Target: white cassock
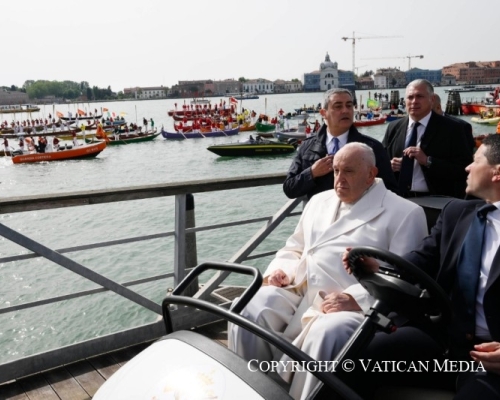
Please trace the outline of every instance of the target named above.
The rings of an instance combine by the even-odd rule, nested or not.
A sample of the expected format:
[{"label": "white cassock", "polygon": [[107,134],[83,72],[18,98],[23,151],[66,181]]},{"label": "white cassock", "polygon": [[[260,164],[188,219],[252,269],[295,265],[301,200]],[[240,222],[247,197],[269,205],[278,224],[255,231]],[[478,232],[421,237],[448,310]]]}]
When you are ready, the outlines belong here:
[{"label": "white cassock", "polygon": [[[376,178],[375,182],[355,204],[345,204],[340,201],[333,189],[315,195],[306,205],[293,235],[289,237],[284,248],[280,249],[264,274],[264,280],[276,269],[282,269],[292,282],[288,287],[263,286],[240,314],[283,337],[317,360],[332,360],[361,322],[374,300],[352,275],[346,272],[342,263],[342,255],[347,247],[364,246],[374,246],[401,255],[412,250],[427,234],[426,216],[421,207],[387,190],[380,179]],[[263,340],[231,323],[228,328],[228,347],[247,360],[271,361],[282,356]],[[333,292],[350,294],[361,308],[360,312],[347,311],[325,314],[321,310],[321,295]],[[290,393],[296,399],[305,397],[314,387],[318,381],[313,375],[305,372],[294,372],[281,370],[280,374],[285,381],[292,382]],[[289,361],[284,355],[281,361]]]}]

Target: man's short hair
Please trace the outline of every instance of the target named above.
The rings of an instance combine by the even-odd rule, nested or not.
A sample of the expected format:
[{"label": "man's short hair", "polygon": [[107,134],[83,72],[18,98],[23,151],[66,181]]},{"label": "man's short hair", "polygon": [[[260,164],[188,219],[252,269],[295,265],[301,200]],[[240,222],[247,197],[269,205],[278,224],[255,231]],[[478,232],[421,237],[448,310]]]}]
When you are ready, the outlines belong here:
[{"label": "man's short hair", "polygon": [[484,154],[489,164],[492,165],[500,164],[500,134],[490,134],[483,139],[482,143],[485,147]]},{"label": "man's short hair", "polygon": [[406,88],[408,89],[408,87],[413,86],[425,85],[427,89],[427,91],[429,95],[433,95],[434,93],[434,89],[430,81],[429,81],[425,79],[416,79],[409,83]]},{"label": "man's short hair", "polygon": [[350,142],[352,143],[348,143],[341,148],[341,150],[347,149],[347,150],[351,149],[355,149],[360,150],[363,154],[363,159],[369,168],[376,166],[376,158],[374,152],[372,148],[366,144],[361,142]]},{"label": "man's short hair", "polygon": [[342,88],[333,88],[326,92],[325,91],[323,108],[327,110],[331,97],[335,94],[348,94],[353,100],[353,96],[352,93],[348,89]]}]

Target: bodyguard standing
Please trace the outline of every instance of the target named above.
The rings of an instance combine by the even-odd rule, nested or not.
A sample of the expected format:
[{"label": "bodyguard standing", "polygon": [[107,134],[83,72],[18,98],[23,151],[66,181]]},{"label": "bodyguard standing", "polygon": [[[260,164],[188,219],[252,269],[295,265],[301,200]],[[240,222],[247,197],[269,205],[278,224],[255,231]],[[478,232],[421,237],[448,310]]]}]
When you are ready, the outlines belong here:
[{"label": "bodyguard standing", "polygon": [[461,198],[465,197],[466,178],[465,167],[472,162],[472,149],[467,139],[465,130],[462,124],[433,112],[434,91],[431,83],[423,79],[418,79],[407,85],[405,98],[406,108],[409,116],[389,124],[382,142],[388,153],[393,171],[398,183],[400,194],[406,197],[416,197],[432,195],[440,195]]},{"label": "bodyguard standing", "polygon": [[305,140],[300,147],[290,167],[283,186],[284,192],[289,198],[296,198],[306,195],[309,200],[313,195],[333,188],[333,180],[332,163],[333,155],[347,143],[356,142],[366,143],[374,151],[378,173],[377,177],[382,179],[387,189],[397,193],[398,189],[396,181],[391,169],[389,159],[381,143],[375,139],[360,133],[353,124],[354,107],[352,94],[349,90],[341,88],[334,88],[325,93],[324,105],[320,112],[325,122],[318,132]]}]

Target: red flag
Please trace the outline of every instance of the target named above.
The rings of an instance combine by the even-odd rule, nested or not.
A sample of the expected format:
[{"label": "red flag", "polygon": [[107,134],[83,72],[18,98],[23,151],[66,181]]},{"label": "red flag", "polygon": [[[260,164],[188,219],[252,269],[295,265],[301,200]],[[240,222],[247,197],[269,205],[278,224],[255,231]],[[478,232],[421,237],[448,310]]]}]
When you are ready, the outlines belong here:
[{"label": "red flag", "polygon": [[78,116],[79,114],[80,116],[85,114],[85,112],[83,110],[79,109],[77,109]]},{"label": "red flag", "polygon": [[63,113],[62,113],[58,111],[56,111],[56,115],[60,118],[64,117]]},{"label": "red flag", "polygon": [[116,116],[115,112],[112,112],[113,117],[117,117]]},{"label": "red flag", "polygon": [[230,97],[230,102],[236,104],[238,103],[238,100],[233,97]]}]

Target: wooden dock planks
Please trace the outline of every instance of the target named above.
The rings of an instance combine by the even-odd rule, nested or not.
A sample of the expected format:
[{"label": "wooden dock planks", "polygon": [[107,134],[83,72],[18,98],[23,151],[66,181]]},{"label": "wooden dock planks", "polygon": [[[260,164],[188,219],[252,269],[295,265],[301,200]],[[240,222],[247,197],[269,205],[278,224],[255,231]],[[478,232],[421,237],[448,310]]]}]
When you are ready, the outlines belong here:
[{"label": "wooden dock planks", "polygon": [[[28,377],[0,385],[0,400],[83,400],[92,399],[99,387],[117,371],[125,363],[147,347],[151,343],[143,343],[138,345],[119,350],[115,352],[101,355]],[[220,322],[207,325],[194,330],[222,344],[227,346],[227,322]]]}]

